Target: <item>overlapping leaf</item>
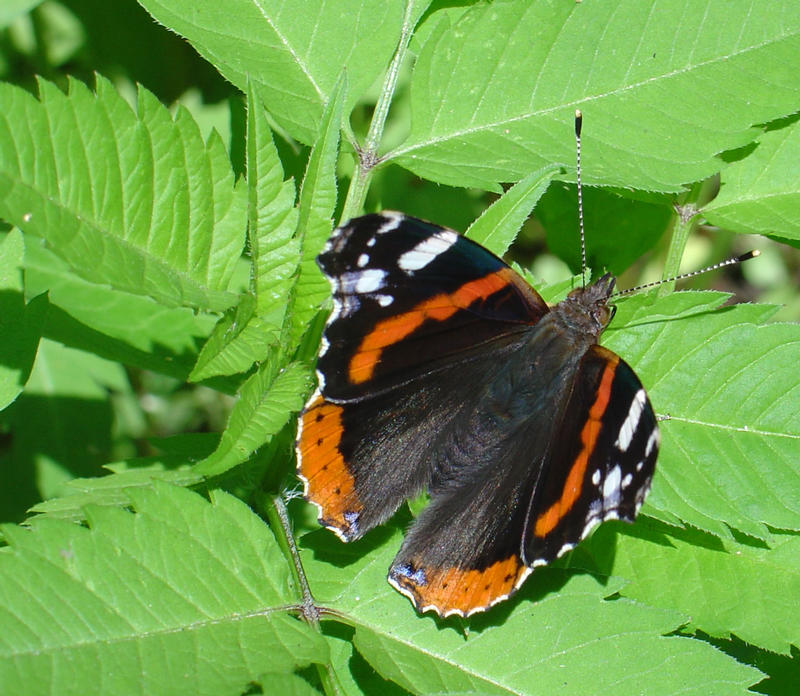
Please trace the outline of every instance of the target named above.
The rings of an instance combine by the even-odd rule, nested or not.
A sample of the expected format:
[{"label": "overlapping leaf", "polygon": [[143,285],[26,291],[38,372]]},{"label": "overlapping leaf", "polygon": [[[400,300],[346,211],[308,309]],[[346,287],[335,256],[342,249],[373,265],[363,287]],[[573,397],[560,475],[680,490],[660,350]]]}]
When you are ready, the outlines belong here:
[{"label": "overlapping leaf", "polygon": [[[672,192],[687,182],[703,179],[721,168],[716,154],[746,144],[757,135],[750,126],[792,113],[797,109],[796,75],[800,67],[800,17],[792,0],[779,0],[766,7],[757,0],[705,1],[689,5],[671,0],[567,3],[553,0],[531,3],[504,0],[434,13],[427,21],[436,23],[421,51],[413,74],[411,98],[411,136],[394,154],[395,161],[422,176],[450,184],[495,189],[498,182],[517,180],[552,161],[571,164],[574,158],[569,134],[575,108],[585,111],[585,177],[587,182]],[[711,117],[709,106],[726,117]]]},{"label": "overlapping leaf", "polygon": [[311,144],[319,134],[323,111],[344,68],[347,74],[349,89],[344,102],[348,114],[358,100],[385,69],[396,46],[403,20],[403,3],[380,0],[310,0],[299,4],[291,0],[230,0],[224,3],[197,3],[190,0],[142,0],[141,4],[159,21],[185,37],[229,80],[245,92],[248,78],[256,85],[259,95],[278,124],[299,141]]},{"label": "overlapping leaf", "polygon": [[213,327],[214,316],[193,312],[190,308],[164,306],[151,298],[86,281],[70,269],[67,263],[43,246],[40,239],[29,235],[25,241],[25,290],[28,298],[47,292],[50,304],[46,328],[47,336],[71,347],[94,353],[104,358],[185,380],[195,362],[198,343],[206,337]]},{"label": "overlapping leaf", "polygon": [[41,80],[39,101],[20,88],[0,84],[0,212],[1,217],[38,236],[82,278],[136,294],[149,295],[165,305],[186,305],[221,311],[235,300],[226,290],[245,238],[245,192],[234,189],[230,162],[218,135],[203,143],[198,128],[186,111],[180,108],[174,119],[147,91],[140,89],[135,113],[107,81],[98,76],[96,96],[74,80],[67,96],[50,84]]},{"label": "overlapping leaf", "polygon": [[[800,541],[796,535],[777,536],[771,549],[712,538],[694,531],[676,534],[674,530],[654,528],[645,521],[632,528],[618,524],[603,525],[587,545],[602,572],[624,577],[629,580],[619,592],[625,596],[650,605],[673,609],[691,617],[691,626],[710,635],[727,638],[731,635],[776,652],[789,653],[791,645],[800,641],[800,607],[794,599],[800,595]],[[669,578],[681,578],[679,583]]]},{"label": "overlapping leaf", "polygon": [[253,363],[265,360],[281,339],[284,324],[292,309],[288,300],[291,293],[300,260],[300,239],[295,237],[299,211],[294,207],[295,191],[294,181],[283,181],[283,170],[261,102],[257,98],[251,85],[248,94],[248,119],[247,140],[248,236],[251,265],[251,295],[242,297],[237,307],[222,318],[202,350],[191,376],[195,381],[219,374],[227,375],[247,371]]},{"label": "overlapping leaf", "polygon": [[104,508],[88,509],[89,529],[55,520],[41,520],[30,530],[7,526],[2,531],[10,546],[0,557],[0,607],[0,682],[8,693],[49,694],[55,680],[61,694],[112,693],[141,694],[238,694],[265,672],[289,672],[312,661],[326,661],[327,649],[321,637],[280,609],[292,601],[286,565],[271,533],[245,505],[223,493],[214,496],[211,504],[193,493],[164,484],[130,494],[136,513]]},{"label": "overlapping leaf", "polygon": [[800,220],[796,212],[800,209],[800,126],[795,122],[782,128],[764,133],[758,140],[757,148],[742,160],[729,165],[722,176],[720,194],[702,211],[710,223],[743,233],[758,233],[786,239],[800,240]]},{"label": "overlapping leaf", "polygon": [[312,371],[310,366],[294,362],[280,369],[275,362],[265,362],[258,370],[242,387],[239,399],[231,413],[229,420],[216,451],[197,467],[197,472],[205,476],[212,476],[223,472],[244,461],[283,427],[292,415],[301,409],[312,380]]},{"label": "overlapping leaf", "polygon": [[23,293],[22,270],[24,247],[22,236],[18,231],[14,231],[0,242],[0,336],[4,337],[0,345],[0,411],[14,400],[22,390],[32,368],[48,303],[46,297],[39,297],[26,305]]}]

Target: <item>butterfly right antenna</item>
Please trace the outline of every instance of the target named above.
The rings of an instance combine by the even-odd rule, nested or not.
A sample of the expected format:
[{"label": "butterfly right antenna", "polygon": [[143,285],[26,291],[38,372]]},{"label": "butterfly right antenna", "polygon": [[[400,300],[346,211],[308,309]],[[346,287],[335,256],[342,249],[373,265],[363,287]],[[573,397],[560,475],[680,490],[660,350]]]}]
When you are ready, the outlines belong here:
[{"label": "butterfly right antenna", "polygon": [[728,266],[735,265],[756,257],[760,255],[760,250],[753,250],[746,253],[706,267],[701,269],[681,274],[671,277],[637,286],[627,289],[614,292],[612,297],[627,295],[664,284],[692,277],[711,271],[717,270]]},{"label": "butterfly right antenna", "polygon": [[580,110],[575,110],[575,117],[576,157],[576,178],[577,194],[578,216],[580,238],[581,258],[581,265],[582,287],[586,287],[586,257],[585,234],[583,211],[581,175],[581,142],[582,114]]}]

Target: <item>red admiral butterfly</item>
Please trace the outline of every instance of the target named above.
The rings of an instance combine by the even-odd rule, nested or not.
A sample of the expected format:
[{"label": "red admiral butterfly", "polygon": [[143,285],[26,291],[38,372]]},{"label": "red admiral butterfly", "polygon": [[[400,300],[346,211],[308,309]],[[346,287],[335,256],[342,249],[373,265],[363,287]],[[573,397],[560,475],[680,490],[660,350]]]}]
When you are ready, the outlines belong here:
[{"label": "red admiral butterfly", "polygon": [[660,441],[655,415],[639,379],[624,361],[596,343],[615,310],[608,305],[615,278],[605,275],[551,308],[515,271],[486,249],[453,231],[395,212],[357,217],[336,230],[317,261],[333,286],[334,309],[325,330],[318,362],[319,387],[301,414],[297,444],[298,474],[305,484],[305,497],[320,509],[319,520],[346,541],[354,540],[390,517],[402,502],[428,489],[431,502],[413,523],[389,571],[388,581],[420,610],[465,616],[484,610],[514,593],[533,567],[550,562],[572,548],[599,523],[610,518],[633,521],[650,486]]}]

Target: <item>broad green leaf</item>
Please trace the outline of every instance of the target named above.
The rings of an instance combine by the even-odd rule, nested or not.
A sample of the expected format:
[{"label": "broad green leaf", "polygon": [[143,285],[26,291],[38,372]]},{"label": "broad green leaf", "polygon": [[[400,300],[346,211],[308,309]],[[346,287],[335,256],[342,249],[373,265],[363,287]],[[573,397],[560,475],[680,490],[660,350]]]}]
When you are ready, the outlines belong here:
[{"label": "broad green leaf", "polygon": [[800,127],[796,121],[779,129],[766,132],[759,138],[757,147],[745,158],[728,166],[722,175],[720,193],[711,203],[704,207],[703,214],[710,223],[743,233],[753,233],[769,235],[787,239],[800,240],[800,222],[797,212],[800,207]]},{"label": "broad green leaf", "polygon": [[[726,638],[733,634],[741,639],[772,651],[788,654],[800,635],[800,607],[796,600],[800,593],[800,539],[795,536],[779,535],[772,549],[759,548],[729,541],[712,545],[696,530],[674,535],[649,528],[646,522],[633,528],[617,523],[601,526],[589,542],[591,551],[602,572],[624,577],[629,580],[620,591],[624,596],[649,605],[673,609],[691,617],[691,627],[711,635]],[[670,577],[680,578],[680,582],[664,581]]]},{"label": "broad green leaf", "polygon": [[23,238],[18,230],[12,230],[0,243],[0,338],[0,411],[8,406],[21,392],[32,369],[49,301],[45,296],[36,297],[26,305],[23,292],[22,270],[24,250]]},{"label": "broad green leaf", "polygon": [[742,694],[760,677],[758,672],[741,664],[699,641],[669,635],[685,622],[678,612],[650,608],[625,600],[607,601],[621,586],[617,581],[604,586],[587,575],[572,575],[558,569],[537,569],[516,597],[486,614],[471,618],[467,623],[417,616],[407,601],[386,583],[386,571],[399,544],[399,534],[389,535],[383,530],[355,544],[342,544],[328,532],[315,532],[302,539],[307,547],[303,557],[312,592],[320,603],[345,614],[347,623],[355,628],[355,647],[384,678],[390,679],[414,694],[477,692],[491,694],[600,694],[612,691],[616,694],[678,694]]},{"label": "broad green leaf", "polygon": [[151,488],[130,492],[135,513],[97,506],[88,510],[88,528],[57,520],[39,519],[30,530],[6,525],[2,530],[9,547],[0,557],[0,682],[7,693],[51,694],[55,683],[60,694],[241,694],[247,684],[266,672],[286,672],[327,658],[327,647],[322,637],[286,613],[285,606],[293,602],[287,566],[270,530],[243,503],[224,493],[215,492],[210,503],[191,491],[158,483]]},{"label": "broad green leaf", "polygon": [[342,70],[347,72],[349,86],[343,109],[347,114],[387,66],[398,41],[402,24],[404,3],[381,0],[303,0],[229,0],[223,4],[211,2],[199,3],[189,0],[141,0],[141,4],[161,23],[183,36],[229,80],[245,92],[248,77],[255,85],[258,93],[275,121],[293,137],[309,145],[323,132],[323,110],[333,95]]},{"label": "broad green leaf", "polygon": [[[87,506],[123,507],[130,504],[129,490],[137,488],[150,487],[156,479],[178,486],[188,487],[199,484],[203,481],[203,477],[193,471],[187,463],[187,455],[166,454],[133,461],[104,465],[111,472],[107,475],[88,478],[74,478],[66,483],[59,497],[52,498],[32,506],[30,513],[77,522],[84,520]],[[209,456],[208,447],[203,447],[202,456]]]},{"label": "broad green leaf", "polygon": [[[550,162],[573,164],[572,120],[576,107],[584,111],[584,179],[589,183],[662,191],[677,191],[687,182],[705,178],[722,168],[717,153],[745,145],[759,134],[752,126],[793,113],[797,108],[796,76],[800,67],[800,15],[793,0],[778,0],[767,5],[757,0],[704,0],[690,5],[672,0],[575,3],[549,0],[534,3],[502,0],[433,13],[426,21],[437,23],[419,54],[411,83],[411,137],[389,156],[421,176],[444,183],[497,190],[498,182],[516,181]],[[709,116],[709,104],[722,118]]]},{"label": "broad green leaf", "polygon": [[507,191],[485,211],[481,217],[467,230],[466,235],[489,249],[500,257],[505,253],[536,204],[547,188],[557,168],[553,166],[532,173],[521,180]]},{"label": "broad green leaf", "polygon": [[210,333],[215,319],[212,315],[196,313],[187,308],[163,306],[150,298],[86,281],[70,269],[67,263],[43,246],[39,238],[27,236],[25,252],[25,289],[27,298],[47,292],[50,304],[45,331],[48,337],[62,343],[126,365],[140,367],[185,381],[196,358],[197,344]]},{"label": "broad green leaf", "polygon": [[217,475],[247,460],[252,453],[264,444],[284,426],[292,415],[301,409],[311,382],[311,368],[301,363],[291,363],[280,370],[274,362],[267,362],[243,385],[239,399],[233,409],[216,451],[196,467],[195,472],[205,476]]},{"label": "broad green leaf", "polygon": [[140,89],[135,113],[108,82],[98,76],[95,95],[79,82],[71,81],[67,96],[45,80],[39,82],[40,100],[12,85],[0,85],[0,189],[0,215],[27,233],[43,237],[49,247],[85,280],[133,293],[147,295],[168,306],[187,305],[215,311],[228,307],[235,297],[226,290],[245,239],[245,191],[235,189],[229,159],[218,136],[212,135],[205,144],[186,109],[179,108],[174,119],[145,89]]},{"label": "broad green leaf", "polygon": [[715,293],[678,292],[657,300],[639,297],[621,303],[617,318],[602,342],[632,364],[648,392],[656,412],[667,419],[660,424],[663,439],[652,490],[644,510],[672,524],[683,523],[730,538],[730,527],[766,540],[770,536],[766,526],[800,531],[800,471],[796,465],[800,443],[800,412],[797,408],[797,395],[800,391],[800,325],[764,323],[775,310],[770,306],[740,305],[712,311],[726,296]]},{"label": "broad green leaf", "polygon": [[346,83],[343,76],[326,109],[323,119],[321,136],[312,149],[299,197],[299,215],[297,235],[301,245],[301,263],[298,276],[292,292],[292,298],[289,333],[289,344],[293,346],[307,329],[309,324],[330,291],[328,283],[317,266],[316,258],[330,234],[337,195],[336,178],[336,166],[342,117],[342,106]]}]

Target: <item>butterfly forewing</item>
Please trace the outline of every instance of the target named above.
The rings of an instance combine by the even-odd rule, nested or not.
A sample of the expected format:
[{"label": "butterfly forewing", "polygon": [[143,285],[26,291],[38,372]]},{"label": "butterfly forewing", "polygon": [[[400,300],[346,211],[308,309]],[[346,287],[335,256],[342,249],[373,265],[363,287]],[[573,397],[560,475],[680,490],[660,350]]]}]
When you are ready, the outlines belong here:
[{"label": "butterfly forewing", "polygon": [[524,533],[523,558],[526,565],[533,566],[548,563],[573,547],[599,523],[608,519],[633,521],[650,487],[658,450],[659,436],[655,415],[641,383],[630,367],[615,354],[596,344],[586,352],[575,375],[574,388],[564,411],[564,417],[551,442],[547,462],[528,507]]},{"label": "butterfly forewing", "polygon": [[358,399],[388,389],[449,364],[464,351],[474,351],[481,345],[537,321],[549,309],[537,293],[500,259],[456,232],[394,213],[363,216],[337,229],[318,260],[332,284],[334,309],[327,325],[318,363],[323,395],[330,400]]}]

